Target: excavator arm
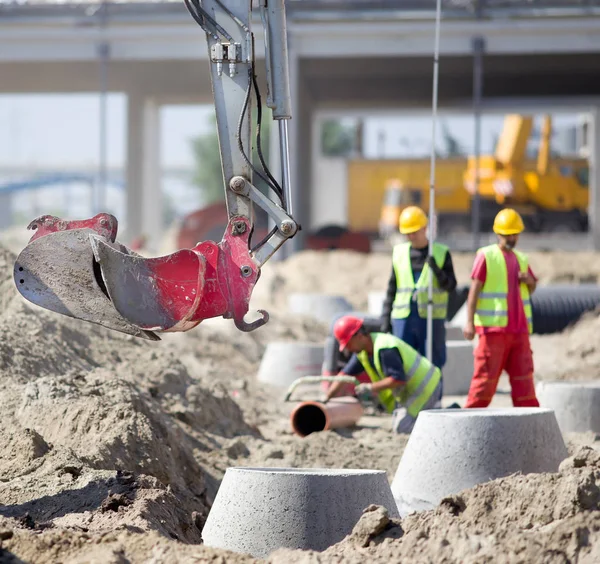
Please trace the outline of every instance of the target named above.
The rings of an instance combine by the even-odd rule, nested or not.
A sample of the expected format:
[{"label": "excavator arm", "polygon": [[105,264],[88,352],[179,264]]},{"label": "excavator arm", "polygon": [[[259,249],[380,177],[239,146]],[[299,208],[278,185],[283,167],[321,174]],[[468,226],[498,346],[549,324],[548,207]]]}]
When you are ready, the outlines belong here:
[{"label": "excavator arm", "polygon": [[[22,295],[32,303],[53,311],[139,337],[156,340],[159,332],[178,332],[190,330],[206,318],[216,317],[232,318],[241,331],[252,331],[268,321],[268,313],[260,309],[261,318],[246,323],[250,299],[262,266],[300,227],[292,217],[287,120],[291,119],[285,9],[284,0],[258,0],[263,25],[268,88],[267,103],[279,128],[282,182],[278,182],[271,173],[263,157],[261,145],[262,100],[256,76],[255,57],[255,36],[252,30],[252,0],[184,0],[190,14],[207,34],[208,56],[215,106],[225,194],[229,220],[222,240],[201,242],[191,249],[183,249],[169,255],[155,258],[142,257],[117,241],[118,222],[113,215],[102,213],[90,219],[69,221],[46,215],[29,223],[35,233],[18,257],[14,269],[15,284]],[[251,244],[254,223],[254,204],[263,209],[273,221],[274,227],[262,241]],[[258,176],[269,186],[269,197],[260,191],[252,182]],[[257,104],[256,136],[252,135],[252,101]],[[260,164],[257,169],[251,160],[253,142],[257,148]]]}]

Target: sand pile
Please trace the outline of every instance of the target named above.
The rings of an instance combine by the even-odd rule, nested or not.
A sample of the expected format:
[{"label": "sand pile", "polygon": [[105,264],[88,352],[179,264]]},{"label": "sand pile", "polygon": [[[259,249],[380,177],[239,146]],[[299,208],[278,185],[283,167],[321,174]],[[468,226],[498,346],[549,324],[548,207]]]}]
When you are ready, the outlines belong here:
[{"label": "sand pile", "polygon": [[366,562],[381,563],[406,561],[415,562],[600,562],[600,454],[588,447],[562,463],[558,474],[516,475],[484,484],[445,499],[435,510],[407,517],[401,521],[390,520],[381,508],[371,507],[363,516],[350,536],[321,554],[280,551],[273,554],[270,561],[303,564],[343,562],[349,564]]}]

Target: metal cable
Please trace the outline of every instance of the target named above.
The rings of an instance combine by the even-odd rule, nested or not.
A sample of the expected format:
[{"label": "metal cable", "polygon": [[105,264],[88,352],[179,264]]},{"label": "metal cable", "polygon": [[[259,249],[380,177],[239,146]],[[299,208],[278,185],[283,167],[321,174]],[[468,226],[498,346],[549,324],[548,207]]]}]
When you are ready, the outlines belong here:
[{"label": "metal cable", "polygon": [[[226,38],[229,42],[234,43],[233,37],[208,14],[201,6],[199,0],[184,0],[185,5],[195,21],[206,31],[212,35],[214,39],[219,40],[218,36],[215,34],[215,30]],[[214,30],[207,29],[206,22],[210,23]]]},{"label": "metal cable", "polygon": [[282,205],[287,212],[283,189],[274,177],[266,164],[262,151],[261,137],[262,115],[262,101],[255,73],[253,71],[253,83],[257,101],[257,134],[256,138],[257,142],[257,151],[261,165],[265,173],[273,183],[276,194],[280,197]]},{"label": "metal cable", "polygon": [[258,175],[261,179],[277,193],[277,188],[273,186],[270,180],[265,177],[262,173],[255,168],[245,151],[242,140],[242,131],[244,118],[248,108],[252,86],[253,66],[250,66],[248,71],[249,79],[242,111],[239,118],[237,132],[236,136],[238,148],[240,151],[245,161],[250,167],[254,173]]}]

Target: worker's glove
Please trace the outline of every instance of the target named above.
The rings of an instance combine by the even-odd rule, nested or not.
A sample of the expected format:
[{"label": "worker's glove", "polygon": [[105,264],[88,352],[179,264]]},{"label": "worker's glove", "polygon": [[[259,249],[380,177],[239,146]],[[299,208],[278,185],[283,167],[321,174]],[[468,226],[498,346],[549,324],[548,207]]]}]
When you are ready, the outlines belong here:
[{"label": "worker's glove", "polygon": [[373,395],[372,384],[370,383],[360,383],[355,388],[355,393],[356,397],[360,400],[367,400],[371,399]]},{"label": "worker's glove", "polygon": [[428,264],[432,270],[437,280],[439,285],[444,289],[445,289],[448,283],[448,275],[440,268],[438,266],[435,260],[432,256],[428,256],[427,261]]},{"label": "worker's glove", "polygon": [[427,262],[430,267],[436,275],[440,273],[441,271],[435,260],[433,256],[428,256],[427,258]]}]

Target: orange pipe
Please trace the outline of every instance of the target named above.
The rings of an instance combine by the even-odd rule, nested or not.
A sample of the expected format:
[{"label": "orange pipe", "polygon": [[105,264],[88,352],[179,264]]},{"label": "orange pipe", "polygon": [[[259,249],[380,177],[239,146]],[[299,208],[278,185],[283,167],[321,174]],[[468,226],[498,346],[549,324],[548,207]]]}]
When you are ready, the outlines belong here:
[{"label": "orange pipe", "polygon": [[338,397],[331,400],[325,404],[317,401],[307,401],[299,403],[292,411],[290,417],[291,424],[294,432],[300,436],[304,437],[314,432],[351,426],[357,423],[363,414],[363,408],[359,401],[352,397]]}]

